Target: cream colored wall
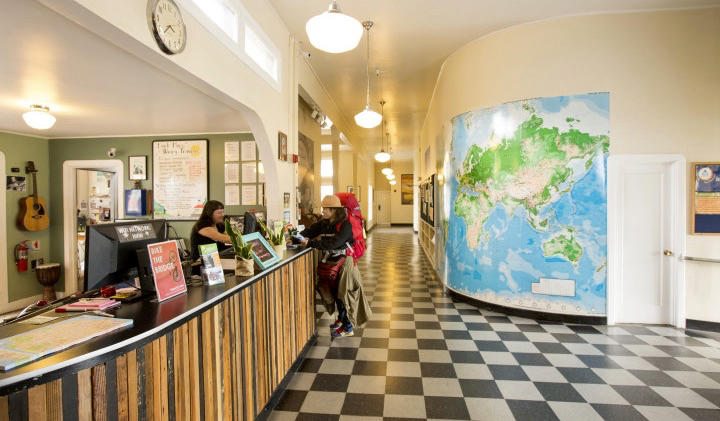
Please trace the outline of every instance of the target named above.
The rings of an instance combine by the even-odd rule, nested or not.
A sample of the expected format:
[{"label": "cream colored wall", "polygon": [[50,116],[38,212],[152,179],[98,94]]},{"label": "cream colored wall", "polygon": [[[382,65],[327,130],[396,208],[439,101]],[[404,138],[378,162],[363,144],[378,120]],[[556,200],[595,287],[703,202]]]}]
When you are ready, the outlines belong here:
[{"label": "cream colored wall", "polygon": [[403,162],[397,162],[393,163],[394,175],[395,173],[397,183],[391,187],[391,224],[413,224],[413,205],[403,205],[401,202],[401,174],[413,174],[413,162],[409,161],[405,161]]},{"label": "cream colored wall", "polygon": [[[720,161],[720,16],[720,8],[699,10],[587,16],[550,20],[514,28],[479,39],[456,51],[445,63],[438,80],[417,150],[422,162],[427,146],[431,149],[431,162],[435,162],[435,139],[442,134],[444,125],[452,117],[471,110],[522,99],[594,92],[610,92],[611,154],[683,154],[689,161]],[[686,262],[687,319],[720,322],[720,265]],[[720,259],[720,236],[687,235],[686,255]],[[423,162],[420,169],[423,178],[437,171]]]},{"label": "cream colored wall", "polygon": [[350,186],[355,186],[355,177],[353,157],[353,151],[340,151],[339,157],[337,177],[338,181],[338,188],[337,192],[346,192],[349,185]]}]

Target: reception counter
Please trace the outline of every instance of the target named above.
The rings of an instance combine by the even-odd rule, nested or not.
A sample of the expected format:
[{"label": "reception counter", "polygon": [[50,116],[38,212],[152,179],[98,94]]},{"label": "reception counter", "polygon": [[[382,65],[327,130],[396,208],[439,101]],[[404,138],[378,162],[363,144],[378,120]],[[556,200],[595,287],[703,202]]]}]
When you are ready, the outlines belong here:
[{"label": "reception counter", "polygon": [[[133,326],[92,339],[82,344],[0,374],[0,420],[252,420],[261,412],[304,348],[310,344],[315,335],[313,255],[310,250],[288,250],[280,263],[251,277],[226,276],[226,283],[210,286],[189,286],[187,293],[159,303],[154,297],[123,305],[114,312],[117,318],[133,319]],[[0,328],[0,339],[30,330],[33,326],[15,323]]]}]

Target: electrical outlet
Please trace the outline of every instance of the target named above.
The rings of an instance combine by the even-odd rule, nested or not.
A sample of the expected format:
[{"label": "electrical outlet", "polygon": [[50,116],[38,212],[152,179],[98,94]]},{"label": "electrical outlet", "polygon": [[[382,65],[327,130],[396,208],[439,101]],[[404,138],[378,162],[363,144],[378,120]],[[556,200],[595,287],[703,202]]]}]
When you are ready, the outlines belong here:
[{"label": "electrical outlet", "polygon": [[41,265],[44,264],[44,258],[40,258],[36,259],[32,259],[31,262],[31,270],[34,271],[36,270],[37,265]]}]

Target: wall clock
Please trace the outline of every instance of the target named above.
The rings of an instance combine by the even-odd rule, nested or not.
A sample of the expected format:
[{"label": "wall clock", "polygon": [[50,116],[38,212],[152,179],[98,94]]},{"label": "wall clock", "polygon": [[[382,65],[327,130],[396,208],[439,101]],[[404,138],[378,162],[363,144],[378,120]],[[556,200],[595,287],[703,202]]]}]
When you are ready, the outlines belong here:
[{"label": "wall clock", "polygon": [[168,54],[178,54],[184,50],[186,43],[186,31],[180,9],[173,0],[149,0],[148,5],[148,17],[150,26],[155,40],[162,51]]}]

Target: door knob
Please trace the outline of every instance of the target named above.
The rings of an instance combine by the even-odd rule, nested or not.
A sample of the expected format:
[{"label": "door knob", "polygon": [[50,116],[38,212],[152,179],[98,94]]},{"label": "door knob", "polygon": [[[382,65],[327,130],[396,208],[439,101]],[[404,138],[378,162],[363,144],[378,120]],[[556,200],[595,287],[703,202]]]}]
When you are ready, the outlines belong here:
[{"label": "door knob", "polygon": [[664,250],[663,254],[666,256],[673,256],[673,252],[669,250]]}]

